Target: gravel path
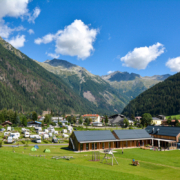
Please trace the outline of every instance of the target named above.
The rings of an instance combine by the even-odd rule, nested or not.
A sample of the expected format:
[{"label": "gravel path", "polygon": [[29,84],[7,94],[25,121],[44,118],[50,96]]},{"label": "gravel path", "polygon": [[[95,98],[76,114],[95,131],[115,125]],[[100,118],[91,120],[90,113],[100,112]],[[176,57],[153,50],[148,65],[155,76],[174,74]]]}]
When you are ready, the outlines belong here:
[{"label": "gravel path", "polygon": [[[55,144],[57,143],[49,144],[39,144],[37,143],[38,146],[44,146],[49,145],[47,146],[51,145],[50,146],[63,145],[70,145],[68,144]],[[13,144],[9,145],[3,145],[3,147],[7,147],[18,146],[16,144]],[[37,144],[27,144],[30,146],[35,146]],[[20,144],[22,145],[18,145],[20,146],[24,146],[24,144]]]}]

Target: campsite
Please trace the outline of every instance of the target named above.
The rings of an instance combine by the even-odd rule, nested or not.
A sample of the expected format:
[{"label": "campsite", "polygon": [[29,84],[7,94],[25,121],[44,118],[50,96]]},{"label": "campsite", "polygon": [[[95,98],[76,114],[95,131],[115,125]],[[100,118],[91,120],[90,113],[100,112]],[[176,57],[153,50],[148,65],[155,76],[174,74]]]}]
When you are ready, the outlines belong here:
[{"label": "campsite", "polygon": [[[40,147],[35,151],[31,151],[32,146],[26,147],[21,146],[17,147],[4,147],[0,148],[1,157],[0,166],[2,167],[0,170],[0,178],[7,177],[7,179],[36,179],[34,178],[43,179],[110,179],[121,179],[122,175],[124,179],[165,179],[180,179],[180,173],[178,173],[180,169],[180,163],[179,150],[165,151],[155,151],[145,150],[137,148],[129,149],[124,149],[124,153],[122,155],[122,150],[115,150],[114,155],[118,161],[118,165],[114,164],[112,167],[109,163],[98,161],[90,161],[92,158],[92,152],[82,152],[78,153],[68,150],[67,146],[51,145],[38,146]],[[54,156],[72,156],[73,158],[68,160],[60,158],[61,159],[53,159]],[[132,166],[132,158],[139,161],[140,165],[138,166]],[[102,160],[105,154],[100,153],[100,160]],[[51,152],[44,152],[45,149],[49,149]]]}]

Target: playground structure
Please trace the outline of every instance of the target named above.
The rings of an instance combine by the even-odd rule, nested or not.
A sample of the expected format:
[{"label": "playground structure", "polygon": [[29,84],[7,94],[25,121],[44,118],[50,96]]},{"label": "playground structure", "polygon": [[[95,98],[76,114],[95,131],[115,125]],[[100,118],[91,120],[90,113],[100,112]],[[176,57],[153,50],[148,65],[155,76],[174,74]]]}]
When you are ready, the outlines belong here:
[{"label": "playground structure", "polygon": [[100,161],[100,152],[92,152],[92,160],[90,161]]},{"label": "playground structure", "polygon": [[106,164],[108,159],[112,159],[111,165],[113,166],[113,158],[116,162],[118,166],[118,163],[114,155],[112,150],[111,149],[105,150],[104,151],[105,155],[102,161],[101,162],[102,164],[104,160],[106,160]]}]

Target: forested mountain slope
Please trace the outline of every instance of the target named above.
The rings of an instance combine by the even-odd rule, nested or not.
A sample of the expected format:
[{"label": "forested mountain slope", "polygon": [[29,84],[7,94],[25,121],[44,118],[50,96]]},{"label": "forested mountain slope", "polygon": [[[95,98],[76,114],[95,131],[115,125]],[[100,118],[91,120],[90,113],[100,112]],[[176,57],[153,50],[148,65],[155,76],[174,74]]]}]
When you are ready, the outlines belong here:
[{"label": "forested mountain slope", "polygon": [[98,109],[95,105],[84,98],[80,97],[79,95],[72,91],[72,89],[67,86],[62,79],[53,74],[46,70],[34,61],[9,44],[0,37],[0,109],[5,108],[12,108],[19,111],[30,111],[35,110],[39,112],[43,110],[51,109],[55,112],[68,113],[72,112],[81,113],[91,113],[96,111],[98,113],[106,112],[107,109]]},{"label": "forested mountain slope", "polygon": [[[82,97],[87,99],[87,100],[91,102],[99,108],[104,110],[107,113],[111,114],[116,113],[120,113],[128,102],[129,102],[128,97],[122,93],[120,93],[115,89],[107,82],[100,77],[101,76],[94,75],[88,71],[84,68],[70,63],[64,60],[54,59],[52,60],[48,60],[43,63],[39,62],[36,63],[38,63],[43,67],[49,71],[57,75],[65,81],[72,89],[74,91]],[[95,114],[98,111],[94,111]]]},{"label": "forested mountain slope", "polygon": [[154,116],[159,114],[170,115],[176,114],[179,113],[180,109],[180,73],[177,73],[164,81],[157,84],[144,92],[137,97],[128,104],[124,109],[122,113],[125,115],[129,115],[128,116],[132,114],[136,115],[138,111],[138,115],[142,115],[144,113],[150,113]]}]

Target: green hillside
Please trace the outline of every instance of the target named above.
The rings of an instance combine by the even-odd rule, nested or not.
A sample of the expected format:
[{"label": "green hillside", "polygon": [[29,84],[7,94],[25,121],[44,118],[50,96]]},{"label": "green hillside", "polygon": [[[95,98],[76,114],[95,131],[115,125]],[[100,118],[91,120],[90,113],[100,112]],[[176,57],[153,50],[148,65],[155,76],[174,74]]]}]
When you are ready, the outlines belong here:
[{"label": "green hillside", "polygon": [[160,114],[169,115],[178,114],[180,110],[180,73],[177,73],[164,81],[157,84],[144,92],[137,97],[128,104],[124,109],[122,113],[129,116],[132,114],[136,115],[138,111],[138,115],[142,115],[144,113],[150,113],[154,116]]},{"label": "green hillside", "polygon": [[[34,110],[40,112],[43,110],[51,109],[55,112],[68,113],[72,112],[81,113],[90,113],[95,112],[96,106],[80,96],[71,90],[62,79],[44,69],[34,61],[18,50],[17,50],[1,38],[0,39],[0,109],[5,108],[12,108],[18,111],[30,111]],[[103,111],[104,110],[99,110],[99,113]]]}]

